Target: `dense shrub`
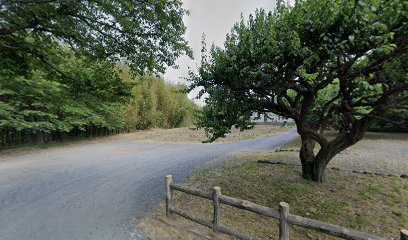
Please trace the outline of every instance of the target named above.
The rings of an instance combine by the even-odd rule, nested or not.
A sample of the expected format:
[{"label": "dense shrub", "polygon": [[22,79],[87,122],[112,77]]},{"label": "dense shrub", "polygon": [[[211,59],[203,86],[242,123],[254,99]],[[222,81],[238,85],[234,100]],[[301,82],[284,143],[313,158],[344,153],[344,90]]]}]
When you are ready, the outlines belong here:
[{"label": "dense shrub", "polygon": [[151,76],[144,76],[136,79],[136,85],[131,91],[133,96],[130,102],[126,107],[124,117],[126,132],[142,129],[155,128],[172,128],[192,125],[193,112],[198,108],[187,96],[183,91],[184,86],[176,86],[168,85],[163,79]]}]

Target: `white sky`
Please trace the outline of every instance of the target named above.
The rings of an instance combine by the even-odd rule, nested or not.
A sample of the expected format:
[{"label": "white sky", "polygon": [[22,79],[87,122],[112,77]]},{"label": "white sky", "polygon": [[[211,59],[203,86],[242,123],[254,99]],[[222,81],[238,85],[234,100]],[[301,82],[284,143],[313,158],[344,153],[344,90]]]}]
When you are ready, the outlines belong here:
[{"label": "white sky", "polygon": [[[184,20],[187,27],[186,38],[193,50],[194,56],[194,60],[189,59],[187,56],[180,57],[175,64],[179,65],[179,69],[168,68],[168,69],[164,76],[166,81],[174,83],[188,83],[183,78],[188,77],[188,66],[195,70],[201,59],[201,39],[203,32],[206,36],[206,40],[208,49],[213,43],[218,46],[223,46],[227,33],[229,33],[234,24],[239,21],[242,13],[245,19],[248,19],[248,15],[254,13],[257,8],[262,8],[268,11],[273,9],[276,0],[183,0],[184,8],[190,10],[190,15],[185,17]],[[194,97],[191,93],[190,97]]]}]

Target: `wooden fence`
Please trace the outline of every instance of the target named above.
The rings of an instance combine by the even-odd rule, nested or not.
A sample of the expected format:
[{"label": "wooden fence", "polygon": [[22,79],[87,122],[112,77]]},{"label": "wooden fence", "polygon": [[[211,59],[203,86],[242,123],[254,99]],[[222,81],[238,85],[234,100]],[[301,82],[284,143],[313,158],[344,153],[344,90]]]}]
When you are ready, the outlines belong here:
[{"label": "wooden fence", "polygon": [[[279,240],[289,240],[289,226],[293,225],[322,232],[329,235],[345,239],[360,240],[385,240],[386,238],[381,237],[345,228],[331,224],[299,216],[289,213],[289,205],[284,202],[280,202],[278,211],[268,207],[262,206],[252,202],[223,195],[222,196],[220,187],[214,187],[212,193],[179,185],[173,183],[172,175],[166,175],[166,215],[169,216],[175,214],[207,227],[212,228],[214,232],[218,232],[226,234],[242,240],[255,240],[256,238],[248,236],[242,233],[229,229],[222,225],[220,220],[221,212],[220,205],[223,204],[246,210],[252,212],[268,217],[279,220]],[[179,209],[173,208],[173,193],[175,190],[213,201],[213,220],[211,221],[199,218]],[[403,229],[400,232],[400,240],[408,240],[408,231]]]}]

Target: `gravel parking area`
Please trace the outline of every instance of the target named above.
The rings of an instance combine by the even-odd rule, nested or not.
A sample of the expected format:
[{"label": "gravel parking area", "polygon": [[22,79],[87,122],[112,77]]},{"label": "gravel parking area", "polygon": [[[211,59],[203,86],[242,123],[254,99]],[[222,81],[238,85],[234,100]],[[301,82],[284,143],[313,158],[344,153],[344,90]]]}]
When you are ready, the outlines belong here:
[{"label": "gravel parking area", "polygon": [[[380,133],[368,132],[364,139],[337,155],[333,159],[328,166],[353,171],[387,174],[399,175],[404,174],[408,174],[408,133]],[[281,149],[294,149],[298,150],[300,145],[300,140],[296,140],[296,141],[285,146]],[[298,152],[293,153],[293,158],[285,159],[290,162],[300,164],[298,157]]]},{"label": "gravel parking area", "polygon": [[332,167],[339,167],[359,171],[366,171],[376,173],[401,175],[402,174],[408,174],[408,134],[377,133],[368,133],[365,139],[339,154],[333,159],[329,166]]}]

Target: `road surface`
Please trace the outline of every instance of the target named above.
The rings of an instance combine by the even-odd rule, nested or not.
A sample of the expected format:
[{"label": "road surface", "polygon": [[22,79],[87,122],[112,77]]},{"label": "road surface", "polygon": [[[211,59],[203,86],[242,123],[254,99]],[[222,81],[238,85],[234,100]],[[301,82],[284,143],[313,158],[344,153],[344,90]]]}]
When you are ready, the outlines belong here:
[{"label": "road surface", "polygon": [[186,144],[152,143],[119,140],[68,146],[25,153],[0,156],[0,240],[120,240],[143,239],[135,228],[135,223],[148,212],[155,208],[164,197],[164,176],[171,173],[177,182],[181,182],[196,169],[207,163],[240,151],[254,151],[271,150],[292,140],[298,136],[294,129],[278,136],[255,140],[224,144]]}]

